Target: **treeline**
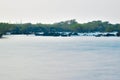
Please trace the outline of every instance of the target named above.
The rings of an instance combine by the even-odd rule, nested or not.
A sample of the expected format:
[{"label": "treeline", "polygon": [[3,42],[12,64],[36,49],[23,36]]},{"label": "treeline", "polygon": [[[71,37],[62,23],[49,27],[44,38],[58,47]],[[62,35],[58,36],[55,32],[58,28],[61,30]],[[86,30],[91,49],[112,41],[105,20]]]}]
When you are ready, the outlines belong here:
[{"label": "treeline", "polygon": [[40,23],[34,24],[29,23],[19,24],[14,24],[4,23],[0,23],[0,34],[6,34],[6,32],[10,32],[12,34],[31,34],[39,32],[42,32],[46,33],[51,32],[113,32],[115,31],[120,32],[120,24],[112,24],[108,22],[103,22],[99,20],[100,21],[94,21],[86,23],[82,23],[84,24],[79,23],[75,20],[67,20],[69,21],[64,21],[52,24],[44,24]]}]

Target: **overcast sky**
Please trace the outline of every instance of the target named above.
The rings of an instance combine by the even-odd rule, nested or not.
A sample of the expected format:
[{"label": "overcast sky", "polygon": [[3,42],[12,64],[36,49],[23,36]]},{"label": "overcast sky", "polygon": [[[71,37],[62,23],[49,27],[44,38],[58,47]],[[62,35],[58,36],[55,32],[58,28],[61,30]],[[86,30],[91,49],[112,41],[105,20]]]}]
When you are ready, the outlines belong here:
[{"label": "overcast sky", "polygon": [[78,22],[82,23],[90,21],[97,20],[110,21],[112,23],[120,23],[120,0],[0,0],[0,22],[18,22],[18,23],[22,21],[23,22],[29,22],[36,23],[40,22],[45,23],[51,23],[68,20],[72,19],[76,19]]}]

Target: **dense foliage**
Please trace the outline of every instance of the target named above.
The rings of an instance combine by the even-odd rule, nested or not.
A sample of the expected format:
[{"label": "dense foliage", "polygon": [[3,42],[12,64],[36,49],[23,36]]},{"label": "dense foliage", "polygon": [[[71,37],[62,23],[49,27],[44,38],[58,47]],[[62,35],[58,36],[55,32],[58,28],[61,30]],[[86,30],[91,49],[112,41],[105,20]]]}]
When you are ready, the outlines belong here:
[{"label": "dense foliage", "polygon": [[34,24],[29,23],[19,24],[14,24],[4,23],[0,23],[0,34],[5,34],[6,32],[10,32],[12,34],[29,34],[39,32],[111,32],[115,31],[120,32],[120,24],[112,24],[108,22],[96,21],[94,21],[86,23],[81,24],[77,22],[75,21],[77,20],[67,20],[69,21],[64,21],[52,24],[44,24],[40,23]]}]

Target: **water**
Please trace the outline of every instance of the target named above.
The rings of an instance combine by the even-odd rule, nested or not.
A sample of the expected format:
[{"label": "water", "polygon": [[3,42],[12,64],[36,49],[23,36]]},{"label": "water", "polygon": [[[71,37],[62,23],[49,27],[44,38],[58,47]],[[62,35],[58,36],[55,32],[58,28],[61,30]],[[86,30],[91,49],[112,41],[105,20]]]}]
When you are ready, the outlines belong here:
[{"label": "water", "polygon": [[21,35],[17,36],[6,36],[6,38],[0,39],[0,80],[120,80],[120,38],[118,37],[44,37],[28,36]]}]

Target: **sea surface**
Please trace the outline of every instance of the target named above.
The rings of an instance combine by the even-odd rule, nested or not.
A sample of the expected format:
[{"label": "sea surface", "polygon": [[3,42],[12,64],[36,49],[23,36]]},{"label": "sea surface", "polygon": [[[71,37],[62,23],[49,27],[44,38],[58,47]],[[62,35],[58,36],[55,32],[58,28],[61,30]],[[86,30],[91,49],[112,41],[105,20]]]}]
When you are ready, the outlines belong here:
[{"label": "sea surface", "polygon": [[75,37],[43,37],[31,35],[30,36],[22,35],[11,35],[7,36],[4,36],[4,38],[0,39],[0,80],[120,80],[120,37],[79,37],[81,36]]}]

